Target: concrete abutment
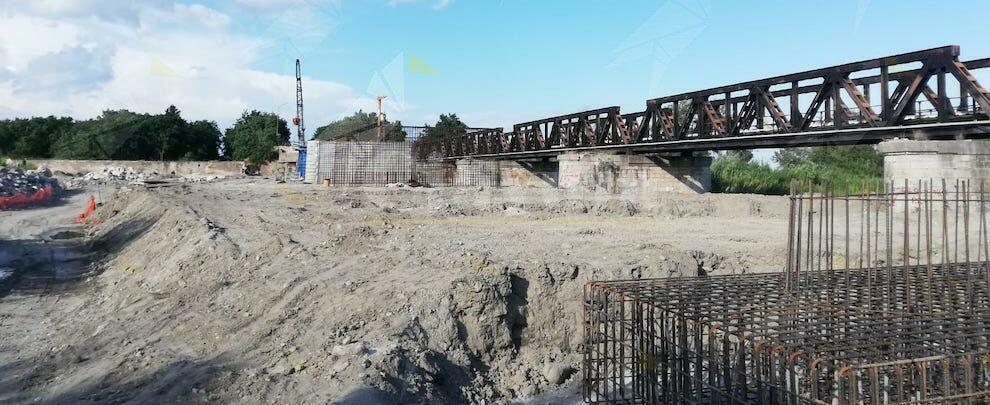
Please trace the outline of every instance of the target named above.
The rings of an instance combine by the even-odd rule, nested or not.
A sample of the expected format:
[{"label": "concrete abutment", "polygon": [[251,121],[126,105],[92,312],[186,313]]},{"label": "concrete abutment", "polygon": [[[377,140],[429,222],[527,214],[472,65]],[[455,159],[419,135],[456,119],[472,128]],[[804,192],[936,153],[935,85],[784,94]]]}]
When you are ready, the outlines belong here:
[{"label": "concrete abutment", "polygon": [[564,189],[579,189],[617,193],[639,192],[643,193],[660,192],[668,192],[685,194],[709,192],[711,188],[711,158],[706,156],[671,156],[620,154],[593,152],[567,153],[559,155],[559,176],[558,187]]},{"label": "concrete abutment", "polygon": [[906,179],[909,183],[909,188],[916,187],[919,180],[926,181],[930,179],[938,183],[942,178],[949,184],[954,184],[956,180],[978,180],[990,178],[990,141],[974,140],[948,140],[944,141],[902,140],[883,141],[877,146],[884,159],[884,179],[888,182],[893,182],[895,188],[903,188]]},{"label": "concrete abutment", "polygon": [[[598,152],[569,152],[558,155],[556,161],[503,161],[500,167],[501,186],[520,187],[556,188],[621,194],[628,193],[648,193],[659,192],[688,194],[705,193],[711,190],[711,158],[706,156],[666,156],[621,154]],[[458,162],[459,167],[465,163]]]}]

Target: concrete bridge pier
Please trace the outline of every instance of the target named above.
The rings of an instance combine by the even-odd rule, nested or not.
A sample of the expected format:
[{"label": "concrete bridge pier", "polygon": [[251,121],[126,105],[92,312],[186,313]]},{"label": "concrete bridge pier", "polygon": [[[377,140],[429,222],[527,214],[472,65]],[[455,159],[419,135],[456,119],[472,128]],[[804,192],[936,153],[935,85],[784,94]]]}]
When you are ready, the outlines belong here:
[{"label": "concrete bridge pier", "polygon": [[884,177],[887,182],[893,181],[895,189],[903,189],[905,178],[909,181],[909,188],[916,188],[918,180],[934,180],[937,185],[943,177],[949,185],[954,185],[956,179],[977,181],[990,178],[990,141],[978,140],[940,140],[936,141],[918,140],[892,140],[882,142],[877,146],[884,159]]},{"label": "concrete bridge pier", "polygon": [[573,189],[614,193],[639,193],[662,192],[685,193],[705,193],[711,190],[711,176],[710,167],[712,159],[706,156],[667,156],[611,153],[607,152],[568,152],[558,156],[559,167],[558,180],[558,187],[562,189]]}]

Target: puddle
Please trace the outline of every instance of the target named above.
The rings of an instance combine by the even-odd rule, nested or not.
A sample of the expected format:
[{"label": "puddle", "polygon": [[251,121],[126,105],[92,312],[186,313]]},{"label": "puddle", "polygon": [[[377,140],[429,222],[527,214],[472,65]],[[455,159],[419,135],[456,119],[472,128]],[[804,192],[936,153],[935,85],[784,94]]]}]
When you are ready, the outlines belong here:
[{"label": "puddle", "polygon": [[68,230],[62,230],[48,235],[48,239],[53,240],[59,240],[76,239],[85,236],[85,234],[76,231]]},{"label": "puddle", "polygon": [[65,241],[82,238],[86,236],[83,230],[79,227],[62,227],[58,228],[52,229],[40,235],[40,239],[51,241]]},{"label": "puddle", "polygon": [[52,287],[68,286],[89,276],[92,270],[92,264],[96,256],[89,249],[85,232],[76,227],[62,227],[45,232],[33,240],[0,240],[0,297],[13,290],[30,291],[51,291]]}]

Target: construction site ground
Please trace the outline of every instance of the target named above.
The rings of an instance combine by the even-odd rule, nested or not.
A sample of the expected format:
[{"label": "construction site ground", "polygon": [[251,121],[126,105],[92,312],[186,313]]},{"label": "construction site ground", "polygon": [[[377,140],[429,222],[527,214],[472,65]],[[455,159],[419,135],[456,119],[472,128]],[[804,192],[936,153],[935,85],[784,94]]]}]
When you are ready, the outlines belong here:
[{"label": "construction site ground", "polygon": [[495,188],[324,188],[316,185],[278,184],[266,179],[231,179],[214,182],[102,188],[94,225],[73,224],[73,216],[82,212],[93,189],[71,190],[56,203],[40,208],[0,213],[0,269],[9,274],[0,281],[0,403],[279,403],[574,403],[580,401],[582,287],[587,281],[781,271],[785,258],[787,198],[744,195],[617,195],[549,189]]}]

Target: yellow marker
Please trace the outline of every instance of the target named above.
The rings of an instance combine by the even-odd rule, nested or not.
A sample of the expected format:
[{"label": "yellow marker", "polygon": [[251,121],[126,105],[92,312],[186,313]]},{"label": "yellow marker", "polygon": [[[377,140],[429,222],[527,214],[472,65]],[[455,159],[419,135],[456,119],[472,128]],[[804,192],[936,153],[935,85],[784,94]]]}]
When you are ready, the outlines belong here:
[{"label": "yellow marker", "polygon": [[407,70],[411,73],[418,73],[430,75],[435,75],[438,73],[437,70],[418,57],[410,53],[407,57]]}]

